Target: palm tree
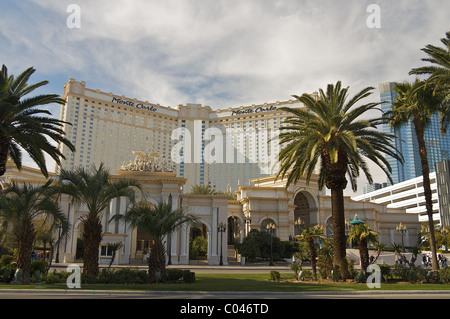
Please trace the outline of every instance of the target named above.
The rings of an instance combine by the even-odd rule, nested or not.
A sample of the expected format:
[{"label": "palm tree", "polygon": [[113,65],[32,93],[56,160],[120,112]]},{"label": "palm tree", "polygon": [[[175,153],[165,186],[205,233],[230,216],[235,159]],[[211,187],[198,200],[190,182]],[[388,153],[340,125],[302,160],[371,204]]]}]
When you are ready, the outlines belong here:
[{"label": "palm tree", "polygon": [[277,175],[283,177],[288,176],[286,186],[305,176],[307,183],[319,165],[319,188],[322,189],[324,185],[331,190],[334,250],[333,265],[336,271],[346,259],[346,244],[343,190],[347,187],[346,174],[350,177],[352,189],[356,191],[356,179],[359,175],[359,169],[362,169],[369,182],[374,183],[365,159],[370,159],[386,173],[390,179],[391,168],[383,154],[388,154],[402,162],[402,157],[396,152],[392,142],[394,136],[377,131],[377,126],[385,121],[383,118],[361,119],[361,115],[367,117],[367,113],[377,109],[378,103],[369,103],[359,106],[355,105],[372,94],[373,88],[369,87],[364,89],[348,101],[348,88],[341,88],[341,81],[335,85],[329,84],[326,92],[320,90],[319,98],[309,94],[295,97],[304,104],[306,108],[279,108],[292,114],[283,122],[291,125],[285,127],[281,127],[280,144],[286,143],[279,156],[280,162],[280,169]]},{"label": "palm tree", "polygon": [[110,263],[109,262],[108,270],[110,269],[115,260],[116,255],[118,250],[119,250],[125,245],[121,242],[116,242],[114,243],[109,243],[107,244],[108,250],[112,252]]},{"label": "palm tree", "polygon": [[450,121],[450,109],[449,111],[450,101],[450,31],[446,33],[446,38],[440,40],[444,44],[444,48],[428,45],[421,50],[429,56],[427,58],[423,58],[422,61],[429,62],[433,65],[411,69],[409,75],[430,75],[426,81],[426,86],[430,85],[433,89],[434,93],[438,91],[444,92],[447,110],[440,113],[441,118],[441,131],[445,133]]},{"label": "palm tree", "polygon": [[59,192],[70,196],[73,203],[85,205],[88,212],[81,217],[83,228],[82,236],[85,247],[83,255],[84,268],[83,272],[90,275],[97,275],[99,270],[98,266],[99,248],[102,238],[103,227],[101,221],[101,214],[110,204],[111,200],[120,197],[124,197],[128,199],[130,203],[134,203],[136,193],[135,190],[140,188],[138,183],[132,180],[120,179],[114,182],[109,172],[102,163],[97,169],[94,165],[90,170],[80,167],[74,170],[66,170],[62,169],[59,176]]},{"label": "palm tree", "polygon": [[0,216],[2,220],[2,226],[6,228],[12,227],[18,244],[18,250],[17,267],[23,270],[22,283],[26,284],[30,282],[31,259],[32,247],[36,234],[34,222],[39,216],[44,216],[61,225],[62,234],[68,233],[69,225],[65,216],[61,211],[57,201],[49,192],[51,181],[43,185],[35,186],[26,184],[20,185],[14,182],[10,186],[3,190],[3,195],[0,201]]},{"label": "palm tree", "polygon": [[377,251],[377,253],[374,259],[373,263],[375,264],[381,254],[381,252],[385,250],[386,248],[386,244],[377,239],[376,241],[375,239],[375,247]]},{"label": "palm tree", "polygon": [[353,226],[349,234],[348,241],[351,243],[357,241],[360,255],[361,265],[361,272],[365,272],[370,263],[369,260],[369,251],[367,246],[369,242],[375,242],[378,234],[377,232],[371,230],[367,224],[358,224]]},{"label": "palm tree", "polygon": [[210,185],[206,185],[202,184],[204,185],[192,185],[191,188],[191,193],[189,194],[198,195],[215,195],[216,193],[215,189],[212,189]]},{"label": "palm tree", "polygon": [[[439,112],[445,112],[443,105],[443,96],[439,92],[435,92],[431,86],[427,86],[424,81],[417,80],[413,83],[406,82],[400,83],[395,83],[394,89],[398,95],[392,106],[392,111],[386,113],[385,116],[393,127],[399,127],[411,121],[413,124],[418,143],[423,181],[424,194],[429,225],[433,226],[433,208],[431,187],[429,173],[429,168],[425,138],[425,129],[430,122],[433,115]],[[433,271],[436,271],[440,268],[437,262],[436,245],[434,227],[430,227],[430,245],[432,253],[433,263]]]},{"label": "palm tree", "polygon": [[22,164],[22,148],[38,166],[44,175],[48,177],[44,153],[46,153],[59,165],[64,157],[57,147],[49,139],[57,143],[62,143],[68,146],[71,151],[75,151],[75,148],[70,141],[64,137],[63,125],[70,124],[50,117],[51,113],[47,110],[36,108],[53,103],[63,104],[66,102],[54,94],[47,94],[27,97],[27,95],[36,89],[46,85],[49,81],[43,81],[29,85],[28,80],[35,71],[31,66],[16,78],[12,75],[8,77],[8,71],[5,65],[3,65],[0,74],[0,177],[6,172],[6,163],[9,156],[20,171]]},{"label": "palm tree", "polygon": [[309,249],[309,253],[312,270],[313,278],[316,282],[317,278],[317,272],[316,268],[317,262],[317,257],[316,248],[314,242],[317,239],[321,239],[325,238],[323,231],[323,226],[317,225],[312,228],[306,225],[303,230],[301,235],[297,235],[296,238],[300,240],[304,240],[308,245]]},{"label": "palm tree", "polygon": [[140,203],[135,206],[124,214],[114,215],[111,220],[120,220],[135,228],[139,227],[140,230],[148,234],[154,241],[151,250],[148,273],[151,281],[162,281],[165,279],[166,253],[164,238],[178,229],[183,225],[191,225],[198,221],[196,217],[190,214],[186,214],[184,210],[180,209],[173,209],[170,200],[169,203],[160,202],[155,206],[148,203]]}]

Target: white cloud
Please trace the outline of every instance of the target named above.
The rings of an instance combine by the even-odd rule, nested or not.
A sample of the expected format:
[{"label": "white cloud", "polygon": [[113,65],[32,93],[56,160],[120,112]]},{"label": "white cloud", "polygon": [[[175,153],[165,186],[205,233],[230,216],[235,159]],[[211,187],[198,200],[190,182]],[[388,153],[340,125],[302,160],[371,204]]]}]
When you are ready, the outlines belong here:
[{"label": "white cloud", "polygon": [[[377,88],[372,100],[378,101],[378,84],[382,82],[407,80],[410,69],[421,64],[420,59],[424,56],[420,49],[429,43],[439,44],[448,28],[448,14],[450,7],[448,0],[405,0],[401,1],[375,0],[318,1],[280,0],[196,0],[137,0],[131,1],[119,0],[75,1],[81,7],[81,29],[70,29],[66,27],[67,7],[74,0],[19,1],[9,5],[1,4],[4,13],[0,22],[0,39],[6,44],[1,52],[3,63],[20,71],[33,64],[42,75],[58,79],[53,85],[59,93],[64,83],[70,77],[86,81],[89,87],[172,106],[188,103],[201,103],[215,108],[230,107],[291,99],[291,95],[315,91],[339,80],[346,86],[351,86],[351,96],[368,85]],[[381,7],[381,29],[369,29],[366,24],[367,6],[375,2]]]}]

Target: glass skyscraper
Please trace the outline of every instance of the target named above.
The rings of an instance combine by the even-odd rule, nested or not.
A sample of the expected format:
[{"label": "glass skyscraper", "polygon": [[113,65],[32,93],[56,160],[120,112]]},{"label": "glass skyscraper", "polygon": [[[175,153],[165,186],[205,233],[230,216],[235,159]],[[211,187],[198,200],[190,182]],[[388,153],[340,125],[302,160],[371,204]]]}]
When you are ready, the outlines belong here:
[{"label": "glass skyscraper", "polygon": [[[417,177],[422,175],[421,164],[417,139],[412,121],[398,128],[393,128],[389,125],[383,125],[382,130],[387,133],[393,134],[398,138],[395,142],[396,147],[405,159],[403,164],[388,155],[386,157],[392,168],[392,179],[394,184]],[[432,118],[428,126],[425,130],[425,139],[430,172],[435,171],[435,164],[446,159],[450,159],[450,134],[441,135],[440,130],[439,117],[436,113]],[[395,100],[396,96],[393,82],[389,82],[380,84],[380,92],[381,108],[384,113],[390,111]]]}]

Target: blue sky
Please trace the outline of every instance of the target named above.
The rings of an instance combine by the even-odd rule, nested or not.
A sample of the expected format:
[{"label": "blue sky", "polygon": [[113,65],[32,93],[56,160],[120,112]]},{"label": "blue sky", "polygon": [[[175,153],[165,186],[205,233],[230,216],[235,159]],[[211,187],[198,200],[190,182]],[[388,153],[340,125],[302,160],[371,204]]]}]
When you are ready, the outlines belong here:
[{"label": "blue sky", "polygon": [[[440,40],[450,28],[448,16],[450,4],[449,0],[382,0],[344,0],[340,1],[324,0],[309,1],[297,0],[135,0],[131,1],[115,0],[78,1],[74,0],[0,0],[0,62],[8,67],[10,74],[18,74],[31,65],[38,69],[31,82],[46,80],[51,81],[42,92],[62,94],[63,86],[70,77],[87,82],[87,87],[173,107],[179,104],[200,103],[216,109],[287,100],[294,94],[310,93],[339,80],[351,88],[351,95],[368,86],[376,87],[373,99],[378,101],[378,86],[381,82],[410,80],[408,73],[411,68],[423,65],[421,48],[428,44],[440,45]],[[66,23],[70,13],[65,11],[72,2],[80,7],[81,27],[70,29]],[[381,28],[369,28],[366,22],[369,15],[367,8],[371,3],[380,6]],[[59,116],[59,107],[51,106],[54,116]]]}]

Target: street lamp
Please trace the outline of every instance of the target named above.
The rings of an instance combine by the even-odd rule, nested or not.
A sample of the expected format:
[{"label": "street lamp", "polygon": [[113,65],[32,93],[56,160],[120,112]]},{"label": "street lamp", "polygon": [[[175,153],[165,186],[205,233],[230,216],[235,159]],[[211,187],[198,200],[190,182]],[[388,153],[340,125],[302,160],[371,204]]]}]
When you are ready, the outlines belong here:
[{"label": "street lamp", "polygon": [[349,220],[345,219],[345,232],[346,242],[346,246],[347,248],[349,244],[347,239],[348,239],[350,231],[350,227],[351,225]]},{"label": "street lamp", "polygon": [[222,249],[223,243],[223,234],[226,230],[226,224],[221,222],[218,226],[218,232],[222,233],[221,234],[221,238],[220,253],[220,260],[219,265],[223,265],[223,247]]},{"label": "street lamp", "polygon": [[299,231],[299,235],[301,235],[302,231],[302,228],[304,224],[304,221],[299,217],[294,221],[295,229],[297,229]]},{"label": "street lamp", "polygon": [[402,246],[404,252],[405,251],[404,244],[404,234],[406,233],[407,227],[400,222],[400,223],[396,228],[397,231],[401,233],[402,242]]},{"label": "street lamp", "polygon": [[272,243],[272,239],[273,233],[276,228],[276,225],[274,223],[270,222],[271,223],[267,224],[266,229],[270,232],[271,238],[270,245],[271,255],[271,259],[269,265],[269,266],[273,266],[274,265],[273,260],[273,254]]}]

